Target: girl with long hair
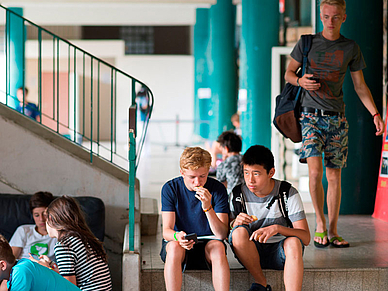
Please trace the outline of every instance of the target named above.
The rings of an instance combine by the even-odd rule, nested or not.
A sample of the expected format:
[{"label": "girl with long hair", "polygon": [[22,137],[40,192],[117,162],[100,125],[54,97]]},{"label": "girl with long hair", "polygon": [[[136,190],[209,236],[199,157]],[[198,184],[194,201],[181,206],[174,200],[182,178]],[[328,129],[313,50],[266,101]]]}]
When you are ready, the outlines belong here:
[{"label": "girl with long hair", "polygon": [[78,204],[74,198],[63,196],[54,200],[47,208],[47,230],[50,237],[55,237],[59,240],[54,249],[57,266],[60,274],[65,278],[76,285],[82,290],[86,291],[93,290],[105,291],[112,290],[111,276],[107,262],[107,257],[102,244],[93,234],[87,225],[84,217]]}]

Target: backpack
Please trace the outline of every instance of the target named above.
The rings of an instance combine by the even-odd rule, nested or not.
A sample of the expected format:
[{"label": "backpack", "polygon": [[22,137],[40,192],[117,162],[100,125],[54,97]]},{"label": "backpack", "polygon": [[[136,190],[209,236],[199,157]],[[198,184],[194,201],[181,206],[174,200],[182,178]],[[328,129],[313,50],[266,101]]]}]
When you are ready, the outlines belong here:
[{"label": "backpack", "polygon": [[[293,85],[287,82],[280,95],[276,96],[275,116],[274,114],[273,124],[284,137],[289,138],[295,143],[302,141],[301,127],[299,122],[300,112],[300,101],[299,97],[302,91],[302,87]],[[304,75],[307,64],[307,57],[310,50],[313,36],[311,35],[302,35],[303,56],[303,60],[302,69],[298,71],[297,75],[300,77]]]},{"label": "backpack", "polygon": [[[278,200],[280,210],[287,223],[287,227],[293,228],[292,222],[289,218],[288,213],[287,201],[289,196],[289,191],[292,185],[286,181],[281,181],[278,194],[271,199],[266,208],[269,210],[276,200]],[[239,184],[233,188],[232,193],[232,202],[234,211],[233,212],[238,214],[242,212],[247,213],[244,196],[241,190],[242,184]]]}]

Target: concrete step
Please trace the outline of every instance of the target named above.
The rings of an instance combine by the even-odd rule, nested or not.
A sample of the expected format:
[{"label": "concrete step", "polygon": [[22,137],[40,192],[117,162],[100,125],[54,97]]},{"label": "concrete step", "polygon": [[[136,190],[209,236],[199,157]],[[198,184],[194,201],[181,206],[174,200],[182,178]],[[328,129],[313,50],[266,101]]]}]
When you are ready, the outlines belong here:
[{"label": "concrete step", "polygon": [[[368,290],[388,290],[388,269],[384,268],[371,268],[367,269],[306,269],[304,273],[304,277],[302,290],[310,291],[315,290],[323,291],[340,290],[348,291],[355,290],[365,291]],[[213,290],[211,275],[211,271],[186,271],[183,276],[182,290],[189,291],[194,291]],[[165,290],[164,277],[163,270],[142,270],[141,291],[157,290],[160,291]],[[231,269],[230,290],[234,291],[248,290],[251,284],[254,280],[247,270],[239,269]],[[264,270],[267,281],[271,286],[273,291],[281,290],[285,290],[283,282],[283,271],[268,270]]]},{"label": "concrete step", "polygon": [[141,235],[145,236],[156,235],[158,226],[158,220],[159,216],[158,211],[157,199],[149,198],[141,198]]}]

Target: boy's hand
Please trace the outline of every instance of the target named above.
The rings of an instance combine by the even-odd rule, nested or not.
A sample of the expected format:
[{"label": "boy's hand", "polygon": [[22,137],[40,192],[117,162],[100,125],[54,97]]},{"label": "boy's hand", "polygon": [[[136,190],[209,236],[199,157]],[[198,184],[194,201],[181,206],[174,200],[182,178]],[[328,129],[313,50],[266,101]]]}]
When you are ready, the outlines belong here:
[{"label": "boy's hand", "polygon": [[192,249],[194,245],[194,241],[193,240],[189,240],[191,241],[185,239],[186,233],[183,231],[182,231],[178,233],[177,232],[176,236],[181,247],[187,250],[188,250]]},{"label": "boy's hand", "polygon": [[234,224],[234,226],[241,225],[247,225],[253,222],[255,220],[252,217],[245,213],[243,213],[241,212],[236,218]]},{"label": "boy's hand", "polygon": [[201,187],[195,187],[195,189],[194,189],[196,192],[195,197],[201,201],[202,203],[202,208],[203,210],[208,209],[212,206],[211,204],[211,200],[212,196],[209,191],[205,188]]},{"label": "boy's hand", "polygon": [[263,228],[257,229],[259,230],[254,231],[250,238],[251,241],[258,241],[261,243],[266,243],[269,238],[277,234],[278,232],[278,225],[272,225]]}]

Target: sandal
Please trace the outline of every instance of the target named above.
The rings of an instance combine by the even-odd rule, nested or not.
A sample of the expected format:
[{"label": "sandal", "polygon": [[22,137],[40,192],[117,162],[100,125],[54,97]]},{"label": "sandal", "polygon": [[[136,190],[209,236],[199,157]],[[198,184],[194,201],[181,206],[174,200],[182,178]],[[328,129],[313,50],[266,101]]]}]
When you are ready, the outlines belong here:
[{"label": "sandal", "polygon": [[349,243],[343,244],[339,244],[333,243],[336,241],[341,242],[345,240],[341,237],[332,237],[330,240],[330,245],[337,248],[346,248],[350,246]]},{"label": "sandal", "polygon": [[[328,237],[327,240],[326,244],[321,243],[314,241],[314,246],[318,248],[324,248],[328,246],[329,246],[330,243],[329,242]],[[325,232],[315,232],[314,237],[319,237],[323,240],[325,236],[327,237],[327,230],[323,231]]]}]

